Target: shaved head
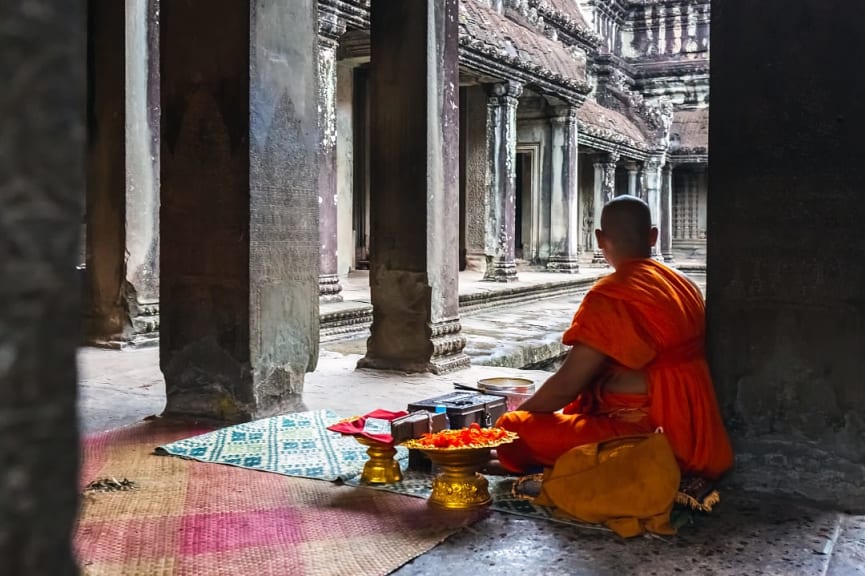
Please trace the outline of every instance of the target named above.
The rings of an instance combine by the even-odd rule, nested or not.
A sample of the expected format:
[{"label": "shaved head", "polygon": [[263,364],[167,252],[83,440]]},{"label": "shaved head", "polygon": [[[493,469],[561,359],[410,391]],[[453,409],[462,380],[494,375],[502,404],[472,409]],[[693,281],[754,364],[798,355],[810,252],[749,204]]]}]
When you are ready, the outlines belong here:
[{"label": "shaved head", "polygon": [[646,258],[651,256],[651,248],[656,240],[656,235],[653,231],[650,209],[647,203],[637,197],[625,195],[614,198],[603,207],[601,219],[601,233],[607,246],[607,251],[614,251],[617,259],[636,258]]}]

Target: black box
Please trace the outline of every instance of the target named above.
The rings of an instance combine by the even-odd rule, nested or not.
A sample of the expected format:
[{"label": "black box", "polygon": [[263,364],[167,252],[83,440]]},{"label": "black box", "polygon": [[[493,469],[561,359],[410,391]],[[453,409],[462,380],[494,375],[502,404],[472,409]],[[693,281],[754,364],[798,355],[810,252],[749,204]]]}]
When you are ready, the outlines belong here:
[{"label": "black box", "polygon": [[466,428],[471,424],[476,422],[482,427],[490,427],[494,426],[498,418],[506,412],[506,398],[499,396],[488,395],[471,392],[458,391],[445,395],[408,404],[408,412],[423,410],[434,412],[437,405],[445,405],[449,421],[449,428],[454,429]]},{"label": "black box", "polygon": [[436,414],[426,411],[414,411],[405,416],[395,419],[391,423],[391,432],[395,444],[401,443],[407,440],[421,438],[424,434],[438,432],[446,428],[446,420],[444,414]]}]

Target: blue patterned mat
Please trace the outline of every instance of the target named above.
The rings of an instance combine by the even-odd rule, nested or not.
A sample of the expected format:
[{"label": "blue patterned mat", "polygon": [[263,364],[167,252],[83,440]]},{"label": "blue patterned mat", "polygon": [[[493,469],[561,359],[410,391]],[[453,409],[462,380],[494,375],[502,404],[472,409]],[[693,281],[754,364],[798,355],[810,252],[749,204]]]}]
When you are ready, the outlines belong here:
[{"label": "blue patterned mat", "polygon": [[[339,415],[327,410],[282,415],[232,426],[158,447],[157,452],[206,462],[224,464],[294,476],[333,481],[338,480],[345,481],[360,475],[367,457],[366,448],[352,438],[325,429],[340,420]],[[407,448],[398,447],[397,458],[405,469],[408,456]]]}]

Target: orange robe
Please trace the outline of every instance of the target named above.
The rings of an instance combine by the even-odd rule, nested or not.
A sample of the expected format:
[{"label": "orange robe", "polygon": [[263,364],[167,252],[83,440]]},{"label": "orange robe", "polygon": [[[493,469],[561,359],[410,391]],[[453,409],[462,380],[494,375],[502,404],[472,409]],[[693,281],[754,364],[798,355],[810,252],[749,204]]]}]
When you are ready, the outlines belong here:
[{"label": "orange robe", "polygon": [[562,413],[548,414],[521,412],[506,413],[497,424],[518,433],[521,440],[497,450],[502,466],[519,473],[538,465],[551,466],[560,455],[575,446],[603,441],[618,436],[647,433],[663,428],[684,473],[715,479],[733,466],[733,453],[720,413],[704,353],[705,323],[704,302],[699,290],[677,272],[651,259],[640,259],[625,263],[613,274],[598,281],[585,297],[563,337],[564,344],[582,343],[606,355],[618,369],[643,370],[649,387],[646,395],[609,393],[602,388],[603,377],[583,391]]}]

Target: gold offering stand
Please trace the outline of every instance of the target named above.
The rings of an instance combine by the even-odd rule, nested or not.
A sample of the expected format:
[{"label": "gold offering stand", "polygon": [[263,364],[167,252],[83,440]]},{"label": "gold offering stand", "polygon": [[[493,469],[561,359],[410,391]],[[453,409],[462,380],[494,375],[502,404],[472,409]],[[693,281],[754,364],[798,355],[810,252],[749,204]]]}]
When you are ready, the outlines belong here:
[{"label": "gold offering stand", "polygon": [[471,509],[488,505],[491,501],[487,479],[478,471],[489,461],[491,449],[514,441],[518,435],[510,433],[508,437],[483,445],[453,448],[434,448],[423,446],[416,440],[411,440],[401,444],[406,447],[423,451],[440,470],[433,480],[432,493],[429,499],[430,504],[444,509],[459,510]]},{"label": "gold offering stand", "polygon": [[[362,436],[354,435],[355,440],[361,444],[368,447],[367,452],[369,459],[365,464],[361,476],[361,481],[370,484],[384,484],[402,481],[402,474],[399,464],[394,458],[396,451],[393,443],[385,443],[366,438]],[[340,423],[353,421],[359,419],[359,415],[339,420]]]},{"label": "gold offering stand", "polygon": [[364,466],[361,477],[361,481],[372,484],[384,484],[402,481],[402,474],[399,464],[394,458],[396,450],[392,443],[383,443],[360,436],[354,438],[362,445],[368,446],[367,452],[369,459]]}]

